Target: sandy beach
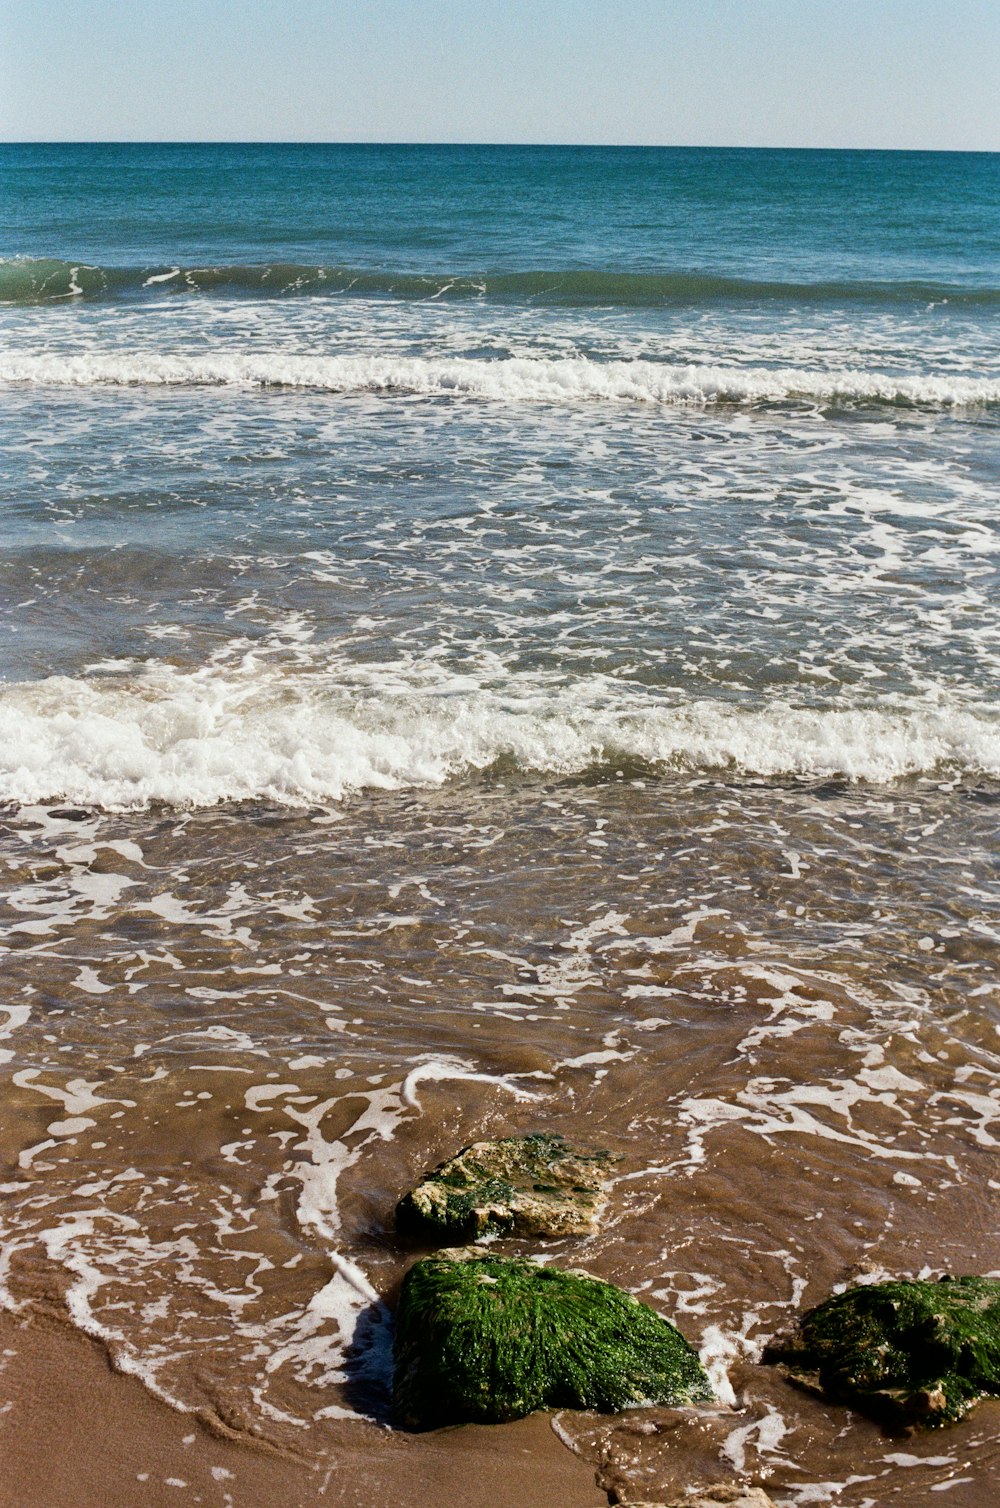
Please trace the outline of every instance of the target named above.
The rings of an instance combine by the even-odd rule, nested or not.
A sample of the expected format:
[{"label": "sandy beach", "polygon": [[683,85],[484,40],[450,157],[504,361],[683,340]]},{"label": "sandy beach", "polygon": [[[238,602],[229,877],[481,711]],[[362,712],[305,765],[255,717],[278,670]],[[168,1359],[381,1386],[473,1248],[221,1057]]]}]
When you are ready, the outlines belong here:
[{"label": "sandy beach", "polygon": [[0,1502],[9,1508],[152,1508],[185,1502],[213,1508],[252,1508],[279,1503],[289,1508],[326,1504],[357,1508],[447,1503],[455,1508],[579,1508],[608,1504],[608,1494],[597,1488],[592,1464],[574,1455],[556,1436],[547,1417],[536,1416],[517,1424],[492,1429],[475,1426],[423,1436],[393,1433],[360,1423],[344,1423],[334,1444],[326,1437],[322,1456],[310,1458],[308,1439],[299,1451],[276,1451],[175,1412],[151,1397],[140,1383],[113,1370],[102,1348],[42,1309],[21,1322],[0,1318],[3,1364],[0,1380],[0,1444],[4,1455]]}]

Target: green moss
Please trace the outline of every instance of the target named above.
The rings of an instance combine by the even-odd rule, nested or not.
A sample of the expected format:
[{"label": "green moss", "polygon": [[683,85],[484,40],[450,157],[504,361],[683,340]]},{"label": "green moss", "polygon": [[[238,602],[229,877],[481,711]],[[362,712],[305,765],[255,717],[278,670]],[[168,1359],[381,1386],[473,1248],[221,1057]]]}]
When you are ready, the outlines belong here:
[{"label": "green moss", "polygon": [[452,1243],[489,1233],[534,1236],[560,1236],[593,1233],[604,1204],[603,1188],[612,1159],[607,1152],[584,1151],[571,1147],[559,1137],[537,1134],[472,1144],[441,1165],[397,1204],[396,1221],[399,1232],[437,1243]]},{"label": "green moss", "polygon": [[793,1336],[773,1342],[764,1353],[764,1361],[783,1363],[792,1382],[849,1405],[895,1428],[919,1423],[931,1426],[957,1421],[981,1396],[1000,1395],[1000,1281],[972,1276],[934,1281],[895,1281],[855,1287],[835,1296],[803,1315]]},{"label": "green moss", "polygon": [[518,1418],[542,1408],[572,1408],[611,1412],[642,1404],[687,1404],[712,1400],[712,1389],[696,1353],[675,1327],[621,1289],[584,1274],[568,1272],[522,1260],[456,1253],[416,1262],[404,1281],[396,1322],[394,1405],[401,1424],[417,1429],[463,1422],[499,1422]]}]

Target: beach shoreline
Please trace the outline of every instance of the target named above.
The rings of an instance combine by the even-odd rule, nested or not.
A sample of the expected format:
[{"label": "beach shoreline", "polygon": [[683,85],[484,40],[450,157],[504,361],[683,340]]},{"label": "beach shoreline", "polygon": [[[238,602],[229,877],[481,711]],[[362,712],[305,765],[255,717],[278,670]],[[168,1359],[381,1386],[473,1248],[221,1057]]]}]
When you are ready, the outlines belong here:
[{"label": "beach shoreline", "polygon": [[[704,1482],[758,1482],[782,1508],[978,1508],[1000,1485],[994,1402],[948,1430],[892,1439],[852,1411],[795,1389],[761,1356],[801,1313],[854,1282],[1000,1272],[1000,986],[1000,352],[999,161],[986,154],[149,144],[0,146],[11,206],[0,258],[0,515],[0,1303],[7,1309],[11,1508],[80,1490],[94,1501],[307,1502],[454,1504],[677,1499]],[[615,1158],[599,1228],[538,1243],[506,1235],[491,1250],[584,1270],[645,1302],[698,1352],[718,1403],[460,1429],[419,1436],[390,1428],[396,1298],[425,1233],[397,1231],[393,1211],[424,1173],[471,1143],[542,1132]]]}]

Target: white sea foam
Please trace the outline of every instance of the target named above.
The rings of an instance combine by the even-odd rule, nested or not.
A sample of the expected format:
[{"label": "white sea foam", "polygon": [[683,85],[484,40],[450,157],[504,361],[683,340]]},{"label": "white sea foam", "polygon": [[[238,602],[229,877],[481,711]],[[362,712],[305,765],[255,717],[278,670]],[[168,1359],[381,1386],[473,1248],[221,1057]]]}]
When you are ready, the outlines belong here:
[{"label": "white sea foam", "polygon": [[156,801],[185,807],[259,798],[290,805],[340,799],[354,790],[435,786],[503,760],[524,771],[569,775],[624,758],[687,771],[732,769],[767,777],[844,777],[882,782],[943,768],[954,774],[1000,776],[1000,715],[938,698],[897,700],[863,708],[795,706],[777,699],[750,707],[711,699],[676,700],[597,675],[558,685],[524,675],[497,686],[462,676],[460,692],[446,676],[403,674],[395,667],[366,667],[364,684],[335,673],[268,665],[248,656],[244,664],[185,670],[153,663],[137,676],[83,679],[57,677],[0,686],[0,800],[29,804],[59,799],[108,808],[137,808]]},{"label": "white sea foam", "polygon": [[274,353],[164,354],[153,351],[15,354],[0,358],[0,383],[70,387],[151,385],[156,386],[290,387],[339,393],[377,392],[469,397],[506,402],[567,402],[605,400],[672,405],[697,405],[718,402],[745,404],[794,400],[816,403],[859,402],[938,406],[980,406],[1000,403],[1000,379],[952,374],[901,375],[861,369],[826,370],[667,363],[639,359],[600,361],[574,357],[490,359]]}]

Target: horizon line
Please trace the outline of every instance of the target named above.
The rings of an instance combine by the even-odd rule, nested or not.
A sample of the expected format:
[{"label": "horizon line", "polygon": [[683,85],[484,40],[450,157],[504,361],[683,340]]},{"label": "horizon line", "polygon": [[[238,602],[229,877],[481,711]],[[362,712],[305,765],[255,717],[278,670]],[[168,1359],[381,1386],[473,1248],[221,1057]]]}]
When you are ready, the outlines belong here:
[{"label": "horizon line", "polygon": [[21,138],[0,138],[1,146],[225,146],[447,148],[471,149],[496,148],[543,150],[672,151],[791,152],[816,153],[878,153],[906,155],[1000,155],[1000,147],[890,147],[880,146],[752,145],[731,143],[535,141],[351,139],[343,138],[189,137],[103,137],[81,138],[25,137]]}]

